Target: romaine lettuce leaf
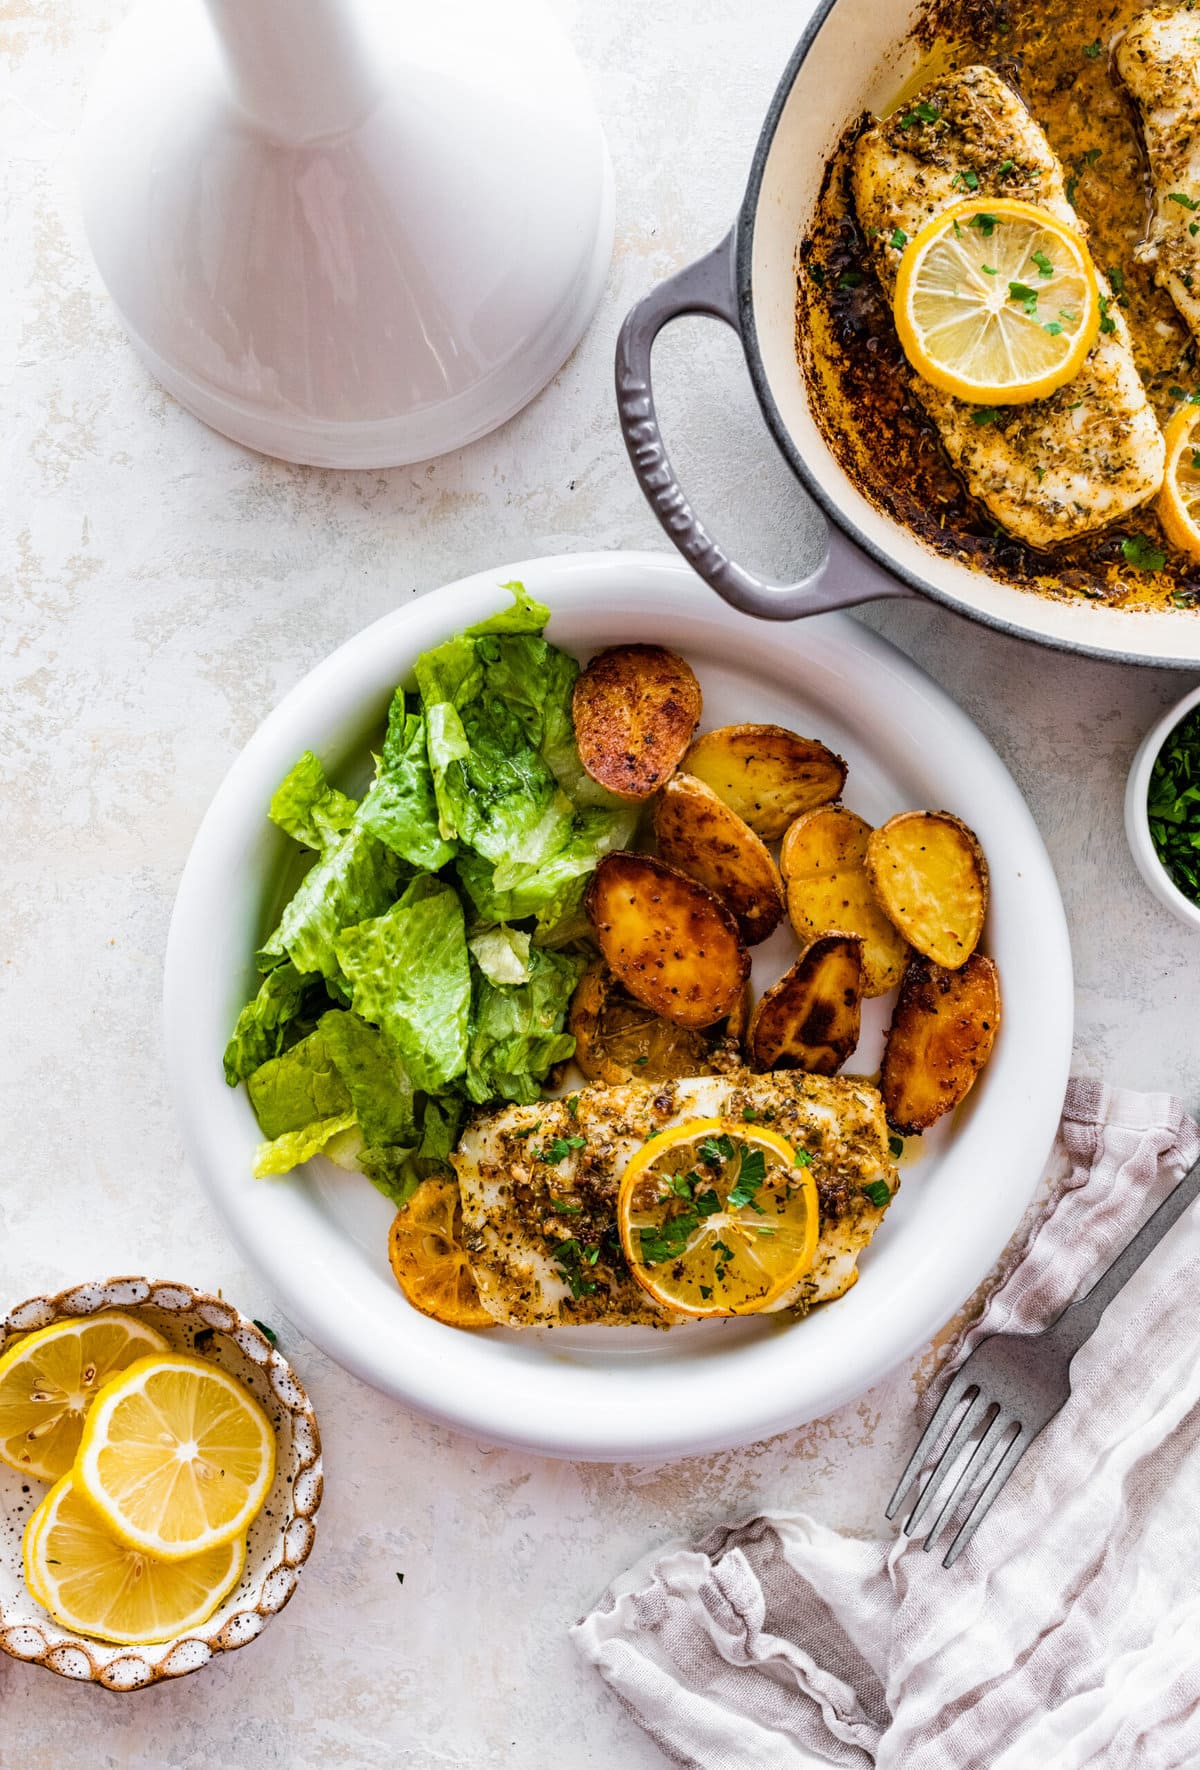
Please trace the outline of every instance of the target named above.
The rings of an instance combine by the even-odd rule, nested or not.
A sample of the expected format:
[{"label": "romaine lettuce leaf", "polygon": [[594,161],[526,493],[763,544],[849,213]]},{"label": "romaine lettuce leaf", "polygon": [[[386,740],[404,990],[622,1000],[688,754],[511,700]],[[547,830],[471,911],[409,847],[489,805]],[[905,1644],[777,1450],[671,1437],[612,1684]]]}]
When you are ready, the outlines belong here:
[{"label": "romaine lettuce leaf", "polygon": [[242,1008],[224,1055],[224,1069],[227,1082],[233,1086],[282,1052],[286,1030],[300,1014],[307,981],[290,961],[284,961],[265,976],[255,997]]},{"label": "romaine lettuce leaf", "polygon": [[517,581],[511,581],[499,587],[512,593],[513,605],[467,628],[464,636],[469,638],[498,633],[505,634],[530,632],[539,633],[548,624],[551,612],[548,606],[530,597],[523,584]]},{"label": "romaine lettuce leaf", "polygon": [[512,985],[526,982],[530,975],[530,949],[531,937],[528,932],[501,924],[496,927],[484,929],[469,938],[468,945],[474,961],[489,982],[500,985]]},{"label": "romaine lettuce leaf", "polygon": [[418,869],[436,872],[452,858],[455,846],[441,837],[426,735],[426,722],[421,712],[408,712],[404,690],[397,690],[391,706],[387,733],[374,781],[363,802],[359,816],[366,827],[398,855]]},{"label": "romaine lettuce leaf", "polygon": [[455,868],[480,920],[491,922],[515,921],[536,915],[540,929],[557,922],[578,907],[588,877],[605,854],[628,844],[636,827],[638,812],[635,806],[612,811],[590,806],[575,813],[568,828],[564,845],[539,864],[518,869],[493,867],[486,858],[473,853],[460,853]]},{"label": "romaine lettuce leaf", "polygon": [[285,1133],[298,1131],[315,1121],[353,1114],[353,1099],[334,1062],[327,1040],[318,1029],[280,1056],[265,1063],[247,1078],[248,1095],[265,1138],[272,1140]]},{"label": "romaine lettuce leaf", "polygon": [[319,973],[332,985],[343,979],[336,954],[336,940],[341,931],[378,915],[393,902],[404,866],[399,857],[372,833],[358,815],[344,835],[314,862],[281,915],[280,923],[263,951],[268,955],[284,951],[302,973]]},{"label": "romaine lettuce leaf", "polygon": [[366,1144],[402,1144],[414,1142],[417,1133],[412,1085],[403,1066],[377,1029],[350,1011],[332,1010],[323,1015],[316,1028],[346,1088]]},{"label": "romaine lettuce leaf", "polygon": [[401,898],[387,912],[345,930],[337,940],[337,958],[352,986],[354,1011],[380,1028],[401,1059],[415,1088],[432,1093],[441,1092],[465,1067],[471,992],[470,968],[462,906],[453,888],[429,875],[420,875],[409,884]]},{"label": "romaine lettuce leaf", "polygon": [[254,1158],[253,1173],[255,1178],[262,1178],[286,1172],[321,1152],[327,1143],[355,1124],[353,1112],[344,1115],[315,1120],[296,1131],[290,1131],[260,1145]]},{"label": "romaine lettuce leaf", "polygon": [[541,1098],[540,1083],[552,1065],[574,1054],[575,1038],[563,1030],[571,996],[587,961],[580,957],[535,948],[531,951],[529,982],[514,986],[497,986],[477,972],[473,1031],[468,1055],[465,1085],[469,1098],[479,1104],[496,1097],[528,1103]]},{"label": "romaine lettuce leaf", "polygon": [[329,784],[320,761],[312,751],[305,751],[277,789],[270,803],[269,817],[303,846],[322,852],[334,845],[352,823],[357,803]]}]

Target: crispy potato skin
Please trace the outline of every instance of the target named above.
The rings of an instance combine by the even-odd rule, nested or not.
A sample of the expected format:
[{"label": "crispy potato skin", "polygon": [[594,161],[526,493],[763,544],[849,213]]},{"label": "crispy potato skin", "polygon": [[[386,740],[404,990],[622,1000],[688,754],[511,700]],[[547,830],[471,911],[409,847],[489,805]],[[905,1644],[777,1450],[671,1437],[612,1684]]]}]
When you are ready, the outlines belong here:
[{"label": "crispy potato skin", "polygon": [[643,643],[607,648],[592,659],[577,680],[573,694],[573,720],[581,760],[588,775],[609,791],[629,800],[643,800],[655,793],[673,773],[690,742],[702,712],[702,695],[698,681],[686,662],[668,649]]},{"label": "crispy potato skin", "polygon": [[914,949],[939,965],[954,969],[965,963],[978,945],[986,916],[989,880],[987,863],[976,835],[960,819],[945,811],[911,811],[897,815],[872,832],[866,850],[866,869],[878,900],[899,932]]},{"label": "crispy potato skin", "polygon": [[847,775],[846,762],[819,742],[772,724],[737,724],[707,732],[694,742],[683,763],[686,771],[702,781],[760,837],[768,841],[780,839],[791,822],[804,811],[839,798]]},{"label": "crispy potato skin", "polygon": [[740,1040],[746,1026],[745,990],[727,1021],[702,1031],[678,1026],[633,999],[614,976],[602,958],[592,962],[578,984],[569,1010],[568,1029],[576,1039],[575,1060],[588,1080],[614,1086],[627,1083],[674,1080],[696,1075],[721,1074],[741,1062]]},{"label": "crispy potato skin", "polygon": [[813,1074],[834,1075],[858,1044],[861,1020],[863,942],[858,936],[832,933],[811,941],[788,972],[764,994],[753,1014],[747,1040],[753,1068],[763,1071],[779,1068],[798,1068]]},{"label": "crispy potato skin", "polygon": [[993,960],[977,952],[955,970],[937,966],[922,955],[914,955],[907,968],[887,1038],[880,1084],[890,1126],[904,1136],[924,1130],[965,1098],[990,1055],[1001,1016],[999,978]]},{"label": "crispy potato skin", "polygon": [[718,895],[735,916],[744,942],[752,946],[768,938],[783,917],[785,905],[783,885],[778,868],[762,840],[707,784],[685,773],[676,773],[665,786],[655,811],[655,831],[661,856],[668,863],[701,882]]},{"label": "crispy potato skin", "polygon": [[658,859],[645,854],[618,851],[603,857],[593,876],[584,902],[603,956],[623,986],[637,1000],[683,1027],[708,1028],[733,1010],[749,976],[750,959],[731,913],[707,888]]},{"label": "crispy potato skin", "polygon": [[786,887],[788,914],[802,948],[818,936],[834,931],[857,935],[862,939],[863,993],[869,998],[886,993],[901,980],[908,951],[907,945],[879,904],[864,865],[872,827],[846,807],[836,804],[819,807],[802,815],[787,830],[781,853],[781,868]]}]

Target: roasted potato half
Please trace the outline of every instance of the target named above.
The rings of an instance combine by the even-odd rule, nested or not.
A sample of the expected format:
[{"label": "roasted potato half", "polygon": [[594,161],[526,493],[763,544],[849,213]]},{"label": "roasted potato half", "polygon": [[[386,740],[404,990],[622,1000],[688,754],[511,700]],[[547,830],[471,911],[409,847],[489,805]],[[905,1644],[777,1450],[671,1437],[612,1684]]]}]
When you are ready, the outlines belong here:
[{"label": "roasted potato half", "polygon": [[573,696],[573,719],[580,758],[587,773],[610,792],[629,800],[644,800],[658,790],[674,771],[691,740],[703,709],[700,685],[688,664],[669,649],[650,644],[632,644],[606,649],[592,659],[576,681]]},{"label": "roasted potato half", "polygon": [[750,959],[731,913],[709,889],[653,856],[619,850],[604,857],[592,877],[584,903],[604,958],[623,986],[638,1001],[683,1027],[707,1028],[733,1011],[749,976]]},{"label": "roasted potato half", "polygon": [[836,1074],[859,1041],[863,987],[862,939],[855,935],[833,933],[820,936],[806,947],[790,970],[762,996],[752,1016],[747,1040],[751,1066],[761,1072],[784,1066],[826,1076]]},{"label": "roasted potato half", "polygon": [[961,820],[944,811],[911,811],[897,815],[871,833],[867,848],[866,868],[878,900],[897,929],[916,950],[939,965],[955,969],[969,958],[981,937],[988,900],[988,867],[977,837]]},{"label": "roasted potato half", "polygon": [[1001,1014],[999,979],[994,962],[977,952],[957,969],[941,968],[922,955],[914,955],[907,968],[887,1038],[881,1074],[881,1091],[889,1124],[903,1136],[923,1131],[963,1100],[990,1056]]},{"label": "roasted potato half", "polygon": [[601,958],[589,965],[574,993],[567,1024],[576,1041],[575,1060],[589,1080],[611,1086],[636,1081],[663,1081],[720,1072],[741,1061],[740,1039],[745,1030],[744,992],[730,1018],[704,1030],[681,1027],[657,1014],[630,996]]},{"label": "roasted potato half", "polygon": [[834,931],[858,935],[862,939],[863,993],[870,998],[883,994],[900,982],[908,952],[907,944],[877,901],[865,864],[871,826],[843,805],[827,805],[805,813],[788,828],[781,852],[781,866],[786,888],[789,917],[802,948],[819,935]]},{"label": "roasted potato half", "polygon": [[741,724],[722,727],[698,737],[684,760],[684,769],[709,786],[756,834],[767,840],[777,840],[800,813],[839,798],[848,772],[844,761],[820,742],[771,724]]},{"label": "roasted potato half", "polygon": [[780,872],[762,840],[705,782],[685,773],[676,773],[666,784],[655,811],[654,825],[660,854],[665,861],[712,889],[733,913],[744,941],[751,946],[768,938],[782,918],[786,904]]}]

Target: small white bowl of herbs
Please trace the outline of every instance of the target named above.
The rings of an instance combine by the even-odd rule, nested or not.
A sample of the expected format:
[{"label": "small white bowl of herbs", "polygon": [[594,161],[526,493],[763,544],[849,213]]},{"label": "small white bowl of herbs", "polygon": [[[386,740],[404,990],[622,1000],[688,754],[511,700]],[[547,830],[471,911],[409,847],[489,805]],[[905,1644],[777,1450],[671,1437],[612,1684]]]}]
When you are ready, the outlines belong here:
[{"label": "small white bowl of herbs", "polygon": [[1200,685],[1169,709],[1147,734],[1137,752],[1128,781],[1125,804],[1126,831],[1133,857],[1146,883],[1162,904],[1186,924],[1200,930]]}]

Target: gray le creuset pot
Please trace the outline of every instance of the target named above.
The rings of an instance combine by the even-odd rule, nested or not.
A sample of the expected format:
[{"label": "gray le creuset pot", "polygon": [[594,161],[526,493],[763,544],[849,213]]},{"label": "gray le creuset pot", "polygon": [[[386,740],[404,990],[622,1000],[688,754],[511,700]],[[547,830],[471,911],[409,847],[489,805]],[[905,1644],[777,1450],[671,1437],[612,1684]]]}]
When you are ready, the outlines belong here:
[{"label": "gray le creuset pot", "polygon": [[[828,159],[847,125],[866,110],[885,111],[919,65],[921,54],[912,32],[925,0],[822,0],[780,80],[762,127],[741,209],[727,237],[715,248],[653,290],[627,314],[616,349],[616,383],[621,425],[635,474],[666,533],[705,581],[732,605],[756,617],[784,620],[916,591],[976,620],[1052,646],[1122,661],[1192,668],[1200,666],[1200,610],[1121,609],[1082,597],[1039,596],[933,550],[867,499],[834,458],[814,417],[795,347],[796,255],[812,221]],[[755,392],[775,442],[829,521],[826,555],[809,577],[790,585],[762,579],[729,557],[696,515],[671,466],[657,419],[651,376],[652,343],[663,326],[682,315],[709,315],[738,331]]]}]

